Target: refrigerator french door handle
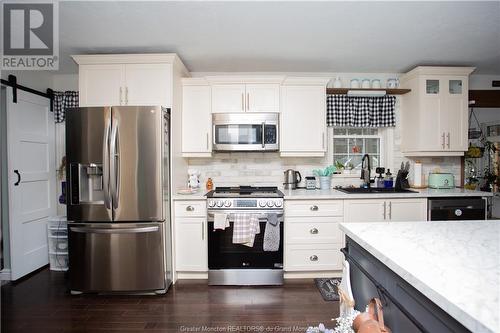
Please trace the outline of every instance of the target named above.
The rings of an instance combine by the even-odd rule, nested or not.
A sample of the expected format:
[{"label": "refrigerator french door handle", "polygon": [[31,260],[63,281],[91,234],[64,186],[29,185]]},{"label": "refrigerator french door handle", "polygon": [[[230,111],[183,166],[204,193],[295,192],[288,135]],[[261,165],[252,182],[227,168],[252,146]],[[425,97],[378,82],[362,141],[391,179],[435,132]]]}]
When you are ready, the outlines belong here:
[{"label": "refrigerator french door handle", "polygon": [[110,186],[110,167],[109,140],[111,124],[109,117],[105,122],[105,131],[103,141],[103,177],[104,203],[107,210],[111,209]]},{"label": "refrigerator french door handle", "polygon": [[119,191],[119,135],[118,130],[119,124],[117,119],[113,117],[113,122],[111,131],[110,152],[110,174],[111,192],[111,196],[113,209],[118,209]]},{"label": "refrigerator french door handle", "polygon": [[157,226],[153,226],[149,227],[126,228],[98,228],[76,227],[70,227],[70,231],[79,233],[83,233],[106,234],[129,233],[140,233],[157,232],[160,228]]}]

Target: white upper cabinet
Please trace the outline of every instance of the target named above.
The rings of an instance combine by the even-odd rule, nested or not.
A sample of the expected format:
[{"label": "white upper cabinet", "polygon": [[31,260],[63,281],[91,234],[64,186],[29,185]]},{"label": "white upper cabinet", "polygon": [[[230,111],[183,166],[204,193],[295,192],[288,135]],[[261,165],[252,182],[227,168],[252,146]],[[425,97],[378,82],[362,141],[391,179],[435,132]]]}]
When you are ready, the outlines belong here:
[{"label": "white upper cabinet", "polygon": [[172,81],[172,64],[127,64],[125,67],[126,78],[125,87],[125,105],[157,105],[170,106],[172,99],[172,91],[171,87]]},{"label": "white upper cabinet", "polygon": [[275,113],[280,112],[280,86],[285,77],[283,76],[208,76],[206,79],[212,87],[212,113],[252,112]]},{"label": "white upper cabinet", "polygon": [[72,57],[79,65],[79,82],[80,106],[94,106],[127,105],[133,106],[146,105],[160,105],[172,108],[173,82],[173,66],[175,65],[186,75],[187,71],[178,57],[174,54],[108,54],[106,55],[76,55]]},{"label": "white upper cabinet", "polygon": [[401,115],[402,123],[402,142],[401,149],[404,154],[410,156],[454,156],[463,155],[468,147],[467,131],[468,125],[468,76],[475,69],[470,67],[418,67],[401,77],[402,87],[412,89],[409,93],[403,95]]},{"label": "white upper cabinet", "polygon": [[298,79],[287,79],[281,89],[281,96],[280,139],[281,137],[280,150],[281,156],[324,156],[327,147],[326,128],[326,86],[327,80],[321,78],[315,81],[310,78],[306,79],[302,82]]},{"label": "white upper cabinet", "polygon": [[79,73],[79,100],[80,106],[94,106],[117,105],[121,105],[122,103],[124,94],[123,87],[125,79],[125,73],[122,65],[105,64],[103,65],[90,65],[80,66]]},{"label": "white upper cabinet", "polygon": [[212,150],[211,138],[212,134],[211,109],[211,88],[204,79],[192,79],[183,79],[183,97],[182,120],[182,153],[183,157],[210,157]]},{"label": "white upper cabinet", "polygon": [[245,88],[245,84],[217,84],[212,86],[212,113],[217,113],[245,112],[246,105]]},{"label": "white upper cabinet", "polygon": [[246,112],[280,112],[280,84],[246,84]]}]

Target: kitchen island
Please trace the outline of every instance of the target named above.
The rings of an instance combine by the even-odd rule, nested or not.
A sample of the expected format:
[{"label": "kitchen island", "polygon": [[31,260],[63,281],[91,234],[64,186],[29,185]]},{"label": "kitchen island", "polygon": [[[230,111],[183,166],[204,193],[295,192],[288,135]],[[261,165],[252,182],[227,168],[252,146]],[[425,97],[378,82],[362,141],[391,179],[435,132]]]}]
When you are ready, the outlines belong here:
[{"label": "kitchen island", "polygon": [[342,223],[339,228],[346,234],[346,256],[351,266],[351,281],[357,309],[361,310],[369,298],[383,293],[388,303],[385,310],[386,321],[394,332],[500,332],[499,318],[500,310],[500,221],[460,221],[426,222],[417,222],[387,223]]}]

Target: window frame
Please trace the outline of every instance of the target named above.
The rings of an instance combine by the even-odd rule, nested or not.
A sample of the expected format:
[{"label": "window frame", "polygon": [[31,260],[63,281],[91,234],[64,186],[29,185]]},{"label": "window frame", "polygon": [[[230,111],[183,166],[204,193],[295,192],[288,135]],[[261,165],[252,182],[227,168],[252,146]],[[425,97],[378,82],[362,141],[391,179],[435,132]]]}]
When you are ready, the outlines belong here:
[{"label": "window frame", "polygon": [[[342,138],[378,138],[380,143],[380,152],[379,150],[380,165],[383,167],[392,169],[392,165],[391,161],[393,157],[392,153],[394,149],[393,137],[394,133],[394,128],[377,128],[378,132],[376,135],[350,135],[342,136]],[[330,165],[335,163],[334,156],[334,143],[335,137],[333,133],[334,127],[329,126],[327,129],[328,146],[327,149],[327,163]],[[373,167],[373,175],[375,171]],[[353,170],[359,170],[358,168]],[[357,173],[355,176],[359,176]]]}]

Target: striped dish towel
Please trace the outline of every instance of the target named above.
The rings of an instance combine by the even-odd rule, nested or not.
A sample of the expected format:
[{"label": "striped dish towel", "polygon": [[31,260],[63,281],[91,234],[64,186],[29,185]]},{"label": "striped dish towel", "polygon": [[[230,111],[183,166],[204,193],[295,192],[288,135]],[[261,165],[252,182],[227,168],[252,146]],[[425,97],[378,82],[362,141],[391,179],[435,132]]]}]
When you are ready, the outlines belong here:
[{"label": "striped dish towel", "polygon": [[233,236],[233,244],[242,244],[249,247],[253,247],[255,238],[255,235],[260,233],[259,215],[255,214],[243,213],[236,213],[231,215],[234,221]]}]

